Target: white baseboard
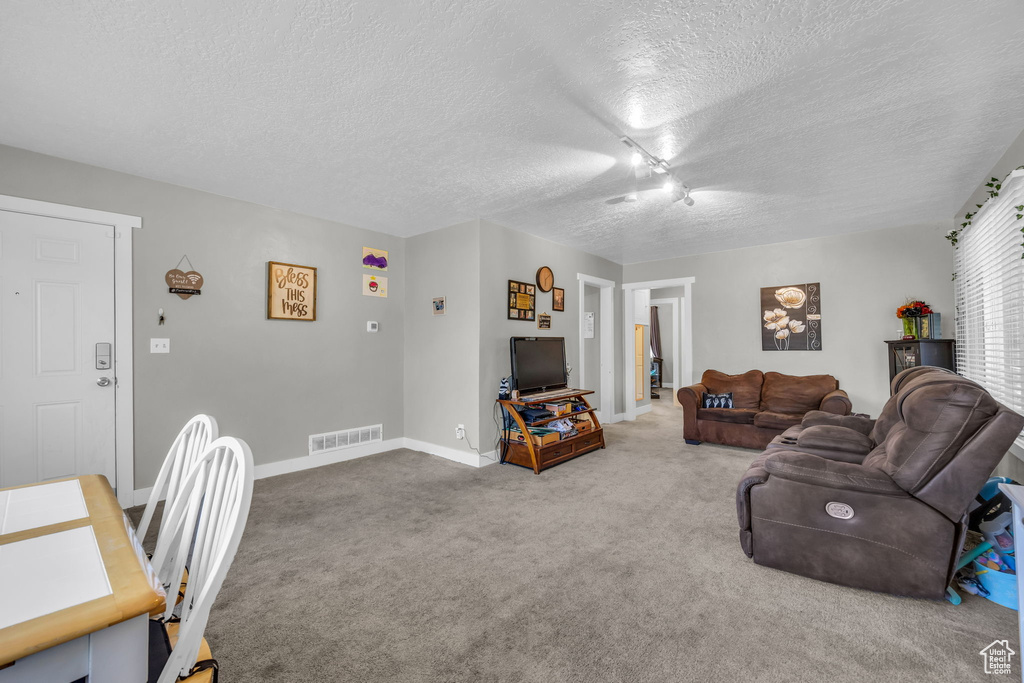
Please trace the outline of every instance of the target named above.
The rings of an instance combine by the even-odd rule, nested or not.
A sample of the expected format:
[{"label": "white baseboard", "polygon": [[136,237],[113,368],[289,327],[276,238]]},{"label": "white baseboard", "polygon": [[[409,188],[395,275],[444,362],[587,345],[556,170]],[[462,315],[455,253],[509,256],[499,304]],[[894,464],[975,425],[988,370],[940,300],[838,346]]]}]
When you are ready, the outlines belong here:
[{"label": "white baseboard", "polygon": [[404,438],[396,438],[387,440],[319,454],[311,456],[303,456],[255,466],[254,479],[261,479],[332,464],[406,447]]},{"label": "white baseboard", "polygon": [[481,456],[475,452],[468,452],[414,439],[405,438],[405,448],[439,456],[453,461],[479,468],[493,463],[497,461],[496,451],[485,453]]},{"label": "white baseboard", "polygon": [[[634,417],[642,415],[651,412],[653,406],[649,403],[637,408],[634,413]],[[616,413],[610,423],[615,423],[628,420],[627,413]]]},{"label": "white baseboard", "polygon": [[147,487],[147,488],[135,490],[133,494],[133,506],[146,505],[150,495],[152,491],[152,487]]},{"label": "white baseboard", "polygon": [[[402,448],[418,451],[441,457],[478,468],[495,463],[497,459],[497,452],[493,451],[479,455],[474,452],[467,452],[421,441],[402,437],[311,456],[302,456],[254,466],[254,479],[261,479],[305,470],[355,459]],[[133,496],[134,505],[146,505],[153,487],[135,490]]]}]

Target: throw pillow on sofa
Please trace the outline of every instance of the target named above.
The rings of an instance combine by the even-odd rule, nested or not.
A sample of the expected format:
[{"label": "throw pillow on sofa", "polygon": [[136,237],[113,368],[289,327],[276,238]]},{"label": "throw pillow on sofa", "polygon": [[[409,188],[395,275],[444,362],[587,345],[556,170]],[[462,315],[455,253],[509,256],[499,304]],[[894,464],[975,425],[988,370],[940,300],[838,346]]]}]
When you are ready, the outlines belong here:
[{"label": "throw pillow on sofa", "polygon": [[706,392],[702,392],[702,407],[706,409],[709,408],[733,408],[733,396],[731,392],[716,394],[710,394]]},{"label": "throw pillow on sofa", "polygon": [[708,370],[703,373],[701,381],[705,391],[710,394],[732,393],[733,399],[733,407],[743,409],[758,409],[764,376],[761,371],[753,370],[737,375],[730,375],[714,370]]}]

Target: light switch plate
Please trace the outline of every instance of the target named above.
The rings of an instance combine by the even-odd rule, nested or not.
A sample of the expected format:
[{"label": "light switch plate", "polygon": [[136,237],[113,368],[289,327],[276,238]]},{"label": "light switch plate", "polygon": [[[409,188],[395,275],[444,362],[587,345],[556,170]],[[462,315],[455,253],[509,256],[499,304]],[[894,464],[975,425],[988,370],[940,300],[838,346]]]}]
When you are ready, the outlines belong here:
[{"label": "light switch plate", "polygon": [[170,342],[169,338],[150,338],[150,353],[170,353]]}]

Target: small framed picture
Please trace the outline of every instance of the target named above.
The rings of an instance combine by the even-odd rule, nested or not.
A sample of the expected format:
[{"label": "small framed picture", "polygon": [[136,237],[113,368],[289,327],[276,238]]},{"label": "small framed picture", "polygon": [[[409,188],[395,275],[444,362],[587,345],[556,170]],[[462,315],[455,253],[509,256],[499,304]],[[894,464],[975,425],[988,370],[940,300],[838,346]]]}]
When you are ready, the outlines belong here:
[{"label": "small framed picture", "polygon": [[446,297],[442,296],[443,297],[437,297],[432,299],[432,313],[436,316],[441,315],[445,315],[446,311]]},{"label": "small framed picture", "polygon": [[552,288],[552,307],[554,311],[564,312],[564,288]]},{"label": "small framed picture", "polygon": [[539,314],[537,317],[537,323],[538,329],[551,329],[551,316],[548,314]]}]

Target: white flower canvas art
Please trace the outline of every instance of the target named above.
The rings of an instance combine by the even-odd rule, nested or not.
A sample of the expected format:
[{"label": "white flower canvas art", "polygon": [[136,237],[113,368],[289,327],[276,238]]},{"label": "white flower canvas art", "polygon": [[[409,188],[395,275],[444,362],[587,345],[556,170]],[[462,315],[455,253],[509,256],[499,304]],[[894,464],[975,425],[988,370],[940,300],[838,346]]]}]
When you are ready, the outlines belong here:
[{"label": "white flower canvas art", "polygon": [[760,293],[762,350],[769,351],[806,350],[819,352],[822,348],[820,283],[800,284],[761,288]]}]

